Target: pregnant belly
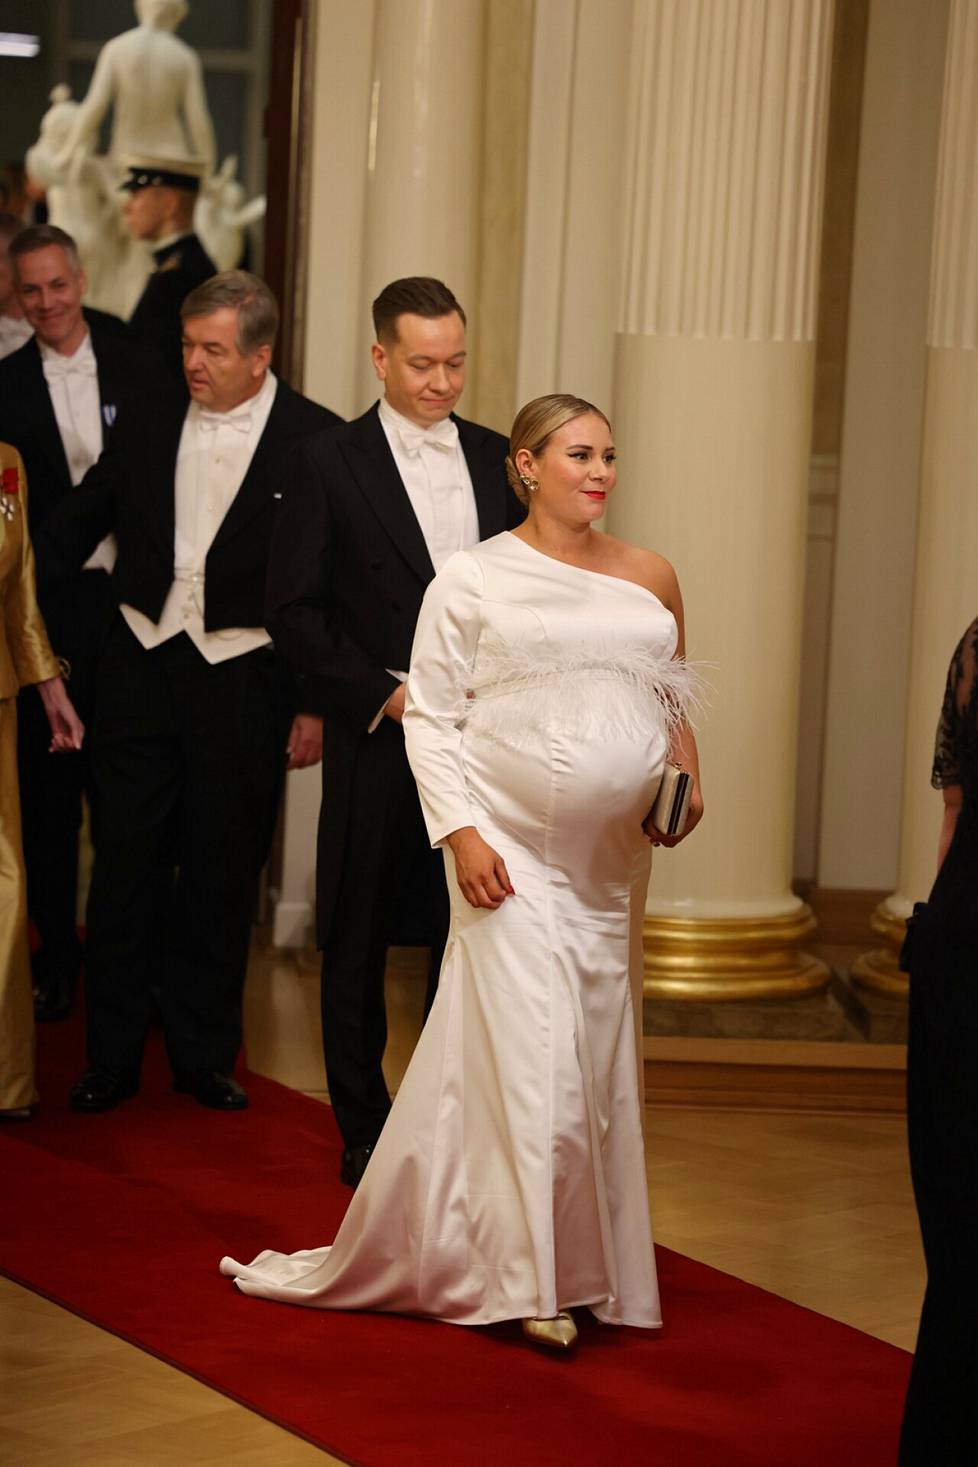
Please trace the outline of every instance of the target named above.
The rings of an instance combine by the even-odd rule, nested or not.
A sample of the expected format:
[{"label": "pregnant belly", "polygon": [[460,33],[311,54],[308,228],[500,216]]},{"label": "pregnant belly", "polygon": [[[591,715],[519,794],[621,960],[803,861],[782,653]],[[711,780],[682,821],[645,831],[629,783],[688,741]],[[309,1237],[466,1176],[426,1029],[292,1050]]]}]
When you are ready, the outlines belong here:
[{"label": "pregnant belly", "polygon": [[486,824],[510,833],[549,862],[573,862],[584,853],[619,864],[630,859],[643,841],[641,823],[649,810],[661,775],[665,753],[664,738],[653,730],[645,737],[596,736],[567,738],[560,735],[529,734],[516,747],[481,735],[467,730],[463,745],[467,782],[473,798],[486,815]]}]

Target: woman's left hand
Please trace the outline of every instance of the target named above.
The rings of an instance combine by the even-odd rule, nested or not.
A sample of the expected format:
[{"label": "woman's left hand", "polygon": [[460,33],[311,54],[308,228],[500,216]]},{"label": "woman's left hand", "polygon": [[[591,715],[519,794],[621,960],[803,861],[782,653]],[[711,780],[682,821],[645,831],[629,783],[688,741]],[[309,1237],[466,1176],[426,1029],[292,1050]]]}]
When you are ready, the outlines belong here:
[{"label": "woman's left hand", "polygon": [[654,825],[651,811],[643,822],[643,832],[654,847],[663,846],[671,848],[676,846],[690,834],[702,817],[704,809],[703,799],[697,782],[694,787],[690,803],[686,824],[681,834],[670,836],[662,833]]},{"label": "woman's left hand", "polygon": [[42,682],[37,685],[52,733],[49,752],[77,751],[81,749],[85,733],[85,729],[72,704],[62,679],[57,677]]}]

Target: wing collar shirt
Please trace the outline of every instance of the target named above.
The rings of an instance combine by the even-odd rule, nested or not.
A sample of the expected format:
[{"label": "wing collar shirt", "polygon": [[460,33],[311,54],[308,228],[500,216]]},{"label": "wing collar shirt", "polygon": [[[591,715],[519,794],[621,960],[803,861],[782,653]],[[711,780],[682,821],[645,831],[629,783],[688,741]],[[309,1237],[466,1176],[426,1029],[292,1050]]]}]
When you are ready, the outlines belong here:
[{"label": "wing collar shirt", "polygon": [[453,553],[479,542],[479,526],[473,487],[455,423],[449,417],[427,429],[419,427],[392,408],[385,398],[380,400],[379,416],[399,473],[420,526],[436,573]]},{"label": "wing collar shirt", "polygon": [[[72,356],[65,355],[39,341],[42,366],[65,455],[72,487],[76,487],[99,457],[103,448],[102,415],[97,362],[89,332]],[[84,565],[84,569],[111,572],[116,558],[116,539],[111,535],[103,539]]]},{"label": "wing collar shirt", "polygon": [[[424,430],[391,407],[385,397],[379,402],[379,417],[403,484],[422,532],[436,574],[453,552],[478,544],[480,533],[475,495],[456,424],[449,418]],[[368,727],[372,733],[383,717],[383,707]],[[387,669],[402,682],[406,680],[406,671]]]},{"label": "wing collar shirt", "polygon": [[271,412],[277,389],[277,378],[269,371],[261,390],[253,398],[226,413],[214,413],[192,402],[185,417],[176,463],[175,486],[174,579],[157,624],[126,603],[121,608],[130,629],[147,651],[184,631],[207,662],[214,665],[271,644],[265,628],[230,628],[208,633],[204,628],[206,557],[222,523],[245,478]]}]

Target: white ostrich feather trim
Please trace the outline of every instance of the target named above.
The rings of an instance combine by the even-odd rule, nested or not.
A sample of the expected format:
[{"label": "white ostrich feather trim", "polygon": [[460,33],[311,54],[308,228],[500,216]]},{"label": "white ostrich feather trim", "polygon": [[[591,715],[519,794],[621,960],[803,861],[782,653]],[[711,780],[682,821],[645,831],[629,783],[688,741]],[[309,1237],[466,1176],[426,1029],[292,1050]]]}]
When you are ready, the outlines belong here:
[{"label": "white ostrich feather trim", "polygon": [[544,645],[481,643],[473,669],[461,677],[462,706],[459,721],[473,731],[518,746],[528,735],[543,732],[578,736],[603,734],[642,738],[657,730],[668,740],[673,731],[685,723],[692,726],[705,707],[706,683],[697,666],[641,645],[618,644],[604,649],[592,647],[576,652]]}]

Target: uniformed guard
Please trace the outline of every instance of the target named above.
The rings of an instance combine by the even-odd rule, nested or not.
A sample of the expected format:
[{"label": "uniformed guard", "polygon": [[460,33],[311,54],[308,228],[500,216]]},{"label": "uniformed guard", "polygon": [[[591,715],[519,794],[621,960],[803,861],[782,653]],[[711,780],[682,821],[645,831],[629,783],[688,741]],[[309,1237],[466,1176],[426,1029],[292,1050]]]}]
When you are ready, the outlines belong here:
[{"label": "uniformed guard", "polygon": [[139,154],[127,157],[128,176],[121,186],[128,195],[122,210],[132,235],[152,243],[155,265],[129,322],[141,339],[157,348],[168,370],[183,384],[180,308],[188,293],[216,273],[216,268],[193,229],[194,208],[205,168],[204,160]]}]

